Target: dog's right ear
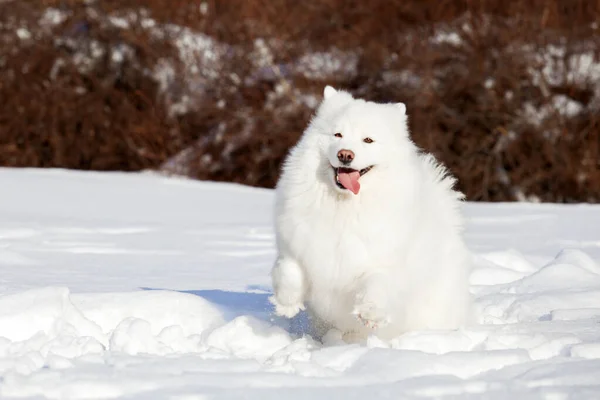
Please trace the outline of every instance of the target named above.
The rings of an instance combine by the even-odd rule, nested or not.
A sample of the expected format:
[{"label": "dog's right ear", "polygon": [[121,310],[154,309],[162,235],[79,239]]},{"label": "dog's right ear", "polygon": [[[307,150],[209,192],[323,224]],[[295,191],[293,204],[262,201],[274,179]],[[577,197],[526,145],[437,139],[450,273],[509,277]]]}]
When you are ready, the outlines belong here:
[{"label": "dog's right ear", "polygon": [[335,89],[331,86],[327,85],[324,89],[324,99],[326,99],[337,93],[337,90]]},{"label": "dog's right ear", "polygon": [[405,104],[400,102],[401,103],[396,103],[395,106],[400,109],[400,112],[405,115],[406,113],[406,106]]}]

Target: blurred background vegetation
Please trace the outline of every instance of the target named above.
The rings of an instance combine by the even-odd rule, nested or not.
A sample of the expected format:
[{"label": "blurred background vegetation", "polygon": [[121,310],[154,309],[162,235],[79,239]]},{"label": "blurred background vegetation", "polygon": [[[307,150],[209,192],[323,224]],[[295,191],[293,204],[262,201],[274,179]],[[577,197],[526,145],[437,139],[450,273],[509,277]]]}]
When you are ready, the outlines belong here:
[{"label": "blurred background vegetation", "polygon": [[370,100],[406,102],[414,141],[444,162],[459,177],[459,188],[473,201],[599,202],[600,193],[600,0],[383,0],[363,1],[341,0],[301,1],[265,0],[0,0],[0,165],[16,167],[55,167],[94,170],[153,170],[200,179],[235,182],[262,187],[274,187],[284,155],[300,136],[321,98],[324,85],[329,84]]}]

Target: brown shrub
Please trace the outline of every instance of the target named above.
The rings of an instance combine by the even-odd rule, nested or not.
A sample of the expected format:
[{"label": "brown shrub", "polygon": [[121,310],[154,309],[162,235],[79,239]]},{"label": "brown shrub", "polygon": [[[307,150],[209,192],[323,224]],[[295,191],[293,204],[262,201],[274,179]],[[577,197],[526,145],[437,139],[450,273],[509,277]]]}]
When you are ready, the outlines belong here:
[{"label": "brown shrub", "polygon": [[[97,2],[47,0],[43,2],[0,3],[0,95],[0,165],[56,167],[105,170],[135,170],[151,168],[195,178],[236,182],[272,188],[287,149],[296,141],[308,121],[326,83],[343,88],[359,96],[378,101],[402,101],[407,104],[415,142],[435,154],[459,177],[459,186],[470,200],[502,201],[535,199],[564,202],[600,200],[599,151],[600,74],[598,21],[600,2],[580,0],[488,0],[479,2],[454,0],[408,2],[401,0],[367,2],[332,0],[313,2],[246,0],[218,1],[148,0],[142,7],[134,0],[108,0]],[[25,27],[32,38],[15,34],[17,27]],[[48,23],[49,15],[61,16]]]}]

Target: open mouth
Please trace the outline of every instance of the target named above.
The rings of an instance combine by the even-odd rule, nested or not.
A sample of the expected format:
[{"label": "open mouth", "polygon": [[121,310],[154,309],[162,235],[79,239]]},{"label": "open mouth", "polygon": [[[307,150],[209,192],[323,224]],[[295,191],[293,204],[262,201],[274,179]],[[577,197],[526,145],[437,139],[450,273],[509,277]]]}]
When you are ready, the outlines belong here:
[{"label": "open mouth", "polygon": [[336,186],[344,190],[349,190],[355,194],[358,194],[360,187],[359,178],[369,172],[374,166],[370,166],[360,170],[356,170],[351,168],[337,167],[332,167],[334,172]]}]

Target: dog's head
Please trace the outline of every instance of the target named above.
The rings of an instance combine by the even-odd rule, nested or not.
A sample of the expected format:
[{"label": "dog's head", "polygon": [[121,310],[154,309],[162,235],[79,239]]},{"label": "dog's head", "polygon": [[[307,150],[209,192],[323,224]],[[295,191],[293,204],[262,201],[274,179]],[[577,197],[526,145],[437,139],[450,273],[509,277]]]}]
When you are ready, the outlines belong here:
[{"label": "dog's head", "polygon": [[323,163],[328,178],[335,189],[340,192],[358,194],[361,188],[361,183],[365,184],[381,171],[388,170],[393,166],[413,148],[408,135],[406,108],[403,103],[383,104],[354,99],[349,93],[327,86],[324,91],[324,98],[317,112],[312,124],[319,137],[320,150],[327,162]]}]

